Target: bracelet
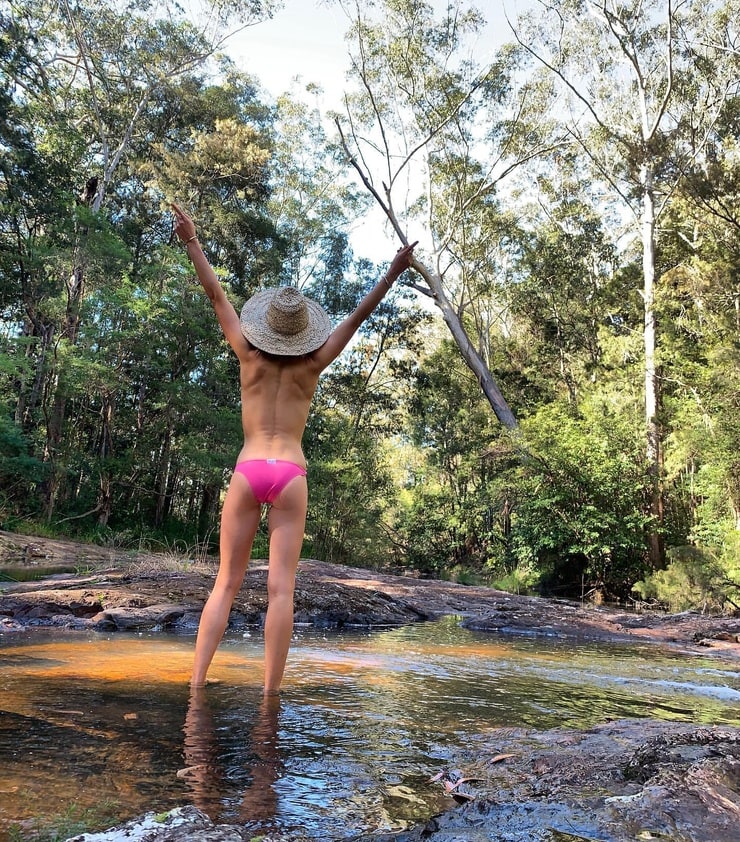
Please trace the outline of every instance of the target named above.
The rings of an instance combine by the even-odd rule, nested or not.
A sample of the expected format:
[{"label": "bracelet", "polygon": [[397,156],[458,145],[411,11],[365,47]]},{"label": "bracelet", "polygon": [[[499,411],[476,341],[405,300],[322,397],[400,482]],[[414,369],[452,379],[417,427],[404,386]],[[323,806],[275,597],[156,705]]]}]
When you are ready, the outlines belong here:
[{"label": "bracelet", "polygon": [[382,277],[384,278],[382,279],[385,283],[388,289],[390,289],[392,285],[393,282],[388,279],[387,275]]},{"label": "bracelet", "polygon": [[193,235],[193,236],[188,239],[189,240],[184,241],[184,243],[186,246],[192,241],[197,239],[197,235]]}]

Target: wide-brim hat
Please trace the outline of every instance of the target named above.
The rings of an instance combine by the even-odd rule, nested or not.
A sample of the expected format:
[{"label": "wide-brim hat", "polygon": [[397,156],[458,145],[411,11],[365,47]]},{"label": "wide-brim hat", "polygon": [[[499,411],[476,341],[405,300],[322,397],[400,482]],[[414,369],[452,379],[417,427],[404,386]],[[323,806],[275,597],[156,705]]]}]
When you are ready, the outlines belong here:
[{"label": "wide-brim hat", "polygon": [[253,346],[267,353],[284,356],[298,356],[310,353],[325,343],[331,331],[330,317],[318,303],[305,296],[295,287],[287,286],[261,291],[252,296],[243,306],[240,319],[242,333]]}]

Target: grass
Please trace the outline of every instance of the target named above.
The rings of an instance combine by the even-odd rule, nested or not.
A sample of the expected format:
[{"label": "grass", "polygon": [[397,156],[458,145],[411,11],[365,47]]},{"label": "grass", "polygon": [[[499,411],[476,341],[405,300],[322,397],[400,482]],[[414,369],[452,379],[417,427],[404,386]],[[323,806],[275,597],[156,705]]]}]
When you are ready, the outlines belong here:
[{"label": "grass", "polygon": [[107,802],[87,809],[75,804],[69,806],[64,813],[48,818],[35,818],[21,824],[11,825],[8,831],[8,842],[63,842],[71,837],[85,833],[98,831],[114,825],[118,820],[117,806],[111,802]]},{"label": "grass", "polygon": [[127,572],[132,575],[145,576],[163,572],[191,572],[212,573],[216,561],[209,553],[210,546],[208,540],[188,544],[181,540],[160,542],[161,550],[151,547],[146,550],[142,549],[127,565]]}]

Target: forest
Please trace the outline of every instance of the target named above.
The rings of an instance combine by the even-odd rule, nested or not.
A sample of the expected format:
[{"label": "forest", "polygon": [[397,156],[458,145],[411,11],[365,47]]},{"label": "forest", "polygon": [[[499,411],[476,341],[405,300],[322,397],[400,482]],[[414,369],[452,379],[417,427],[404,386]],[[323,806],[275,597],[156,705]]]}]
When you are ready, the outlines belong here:
[{"label": "forest", "polygon": [[[0,530],[65,536],[121,548],[182,548],[185,553],[216,552],[219,508],[241,443],[238,368],[174,231],[168,203],[178,201],[194,216],[205,251],[236,308],[257,289],[291,283],[320,302],[336,321],[352,310],[403,241],[418,240],[419,270],[405,274],[342,357],[322,377],[304,439],[311,491],[303,556],[572,598],[647,603],[675,610],[740,611],[740,0],[534,0],[511,24],[502,47],[487,58],[474,50],[486,13],[459,0],[334,0],[348,21],[344,109],[328,114],[290,91],[274,99],[227,55],[230,37],[280,12],[273,0],[202,0],[197,13],[167,0],[4,0],[0,4]],[[372,260],[354,254],[350,233],[373,208],[397,244]]]}]

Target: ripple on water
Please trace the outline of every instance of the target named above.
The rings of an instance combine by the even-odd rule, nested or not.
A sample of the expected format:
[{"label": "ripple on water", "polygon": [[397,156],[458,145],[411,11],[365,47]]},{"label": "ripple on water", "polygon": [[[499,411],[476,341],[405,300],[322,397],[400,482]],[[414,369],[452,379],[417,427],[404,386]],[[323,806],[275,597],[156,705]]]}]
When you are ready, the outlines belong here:
[{"label": "ripple on water", "polygon": [[159,812],[189,801],[198,804],[216,820],[241,821],[252,827],[309,828],[316,839],[338,838],[362,832],[397,831],[434,813],[446,804],[428,779],[479,735],[501,728],[588,727],[614,718],[645,717],[718,724],[739,724],[740,673],[720,662],[651,647],[592,645],[541,639],[513,640],[464,630],[451,620],[372,633],[325,634],[298,629],[291,653],[284,694],[275,710],[265,709],[261,697],[262,643],[260,633],[229,637],[216,655],[212,674],[223,682],[206,690],[196,705],[186,689],[194,640],[164,635],[111,636],[64,633],[0,636],[0,765],[0,837],[14,821],[62,815],[72,806],[97,808],[104,803],[121,820],[153,808]]}]

